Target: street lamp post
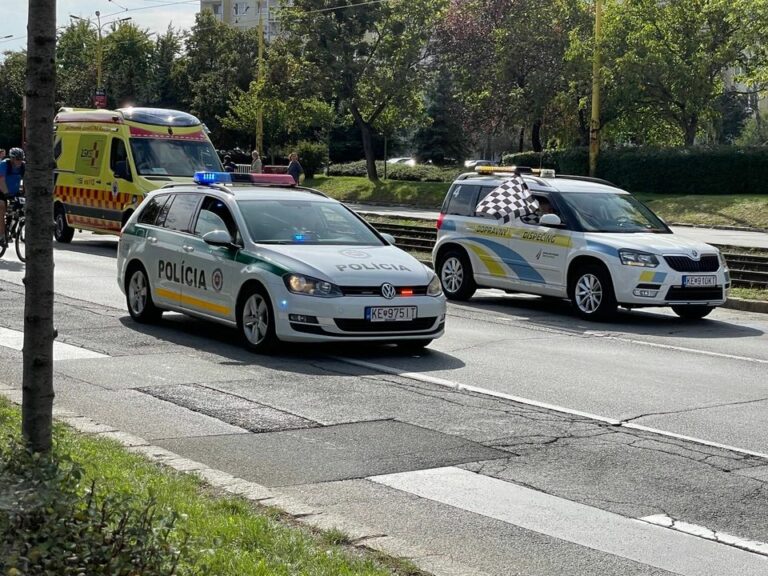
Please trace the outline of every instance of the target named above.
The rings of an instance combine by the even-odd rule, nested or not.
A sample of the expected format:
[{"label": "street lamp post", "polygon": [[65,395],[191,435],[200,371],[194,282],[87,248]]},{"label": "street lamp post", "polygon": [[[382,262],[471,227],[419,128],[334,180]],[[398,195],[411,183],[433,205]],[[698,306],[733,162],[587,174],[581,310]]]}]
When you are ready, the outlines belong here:
[{"label": "street lamp post", "polygon": [[[106,108],[106,95],[102,85],[103,69],[103,61],[102,32],[103,26],[117,22],[120,23],[131,20],[131,17],[129,17],[113,20],[102,24],[100,20],[100,11],[96,10],[95,14],[97,21],[96,27],[97,33],[97,83],[96,92],[94,98],[94,106],[98,108]],[[70,18],[92,24],[91,20],[79,17],[80,16],[70,15]]]},{"label": "street lamp post", "polygon": [[600,80],[601,66],[601,40],[602,0],[595,0],[594,44],[593,59],[592,82],[592,99],[590,129],[589,158],[589,175],[594,177],[596,174],[600,143],[600,109],[601,103],[600,94],[601,84]]}]

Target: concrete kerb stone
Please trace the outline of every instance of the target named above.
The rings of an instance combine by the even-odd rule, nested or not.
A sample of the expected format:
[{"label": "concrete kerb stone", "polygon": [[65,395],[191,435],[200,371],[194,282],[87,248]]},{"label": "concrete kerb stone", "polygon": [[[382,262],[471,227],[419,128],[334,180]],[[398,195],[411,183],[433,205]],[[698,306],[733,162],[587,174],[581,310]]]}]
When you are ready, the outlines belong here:
[{"label": "concrete kerb stone", "polygon": [[[298,522],[315,529],[326,531],[336,529],[348,536],[352,545],[410,561],[420,569],[436,576],[489,576],[474,569],[455,563],[449,558],[431,554],[400,539],[381,534],[368,527],[331,514],[319,511],[292,496],[285,495],[258,484],[209,467],[204,464],[182,457],[164,448],[152,445],[145,439],[112,428],[66,410],[54,410],[55,418],[84,434],[112,439],[123,445],[128,452],[142,455],[148,459],[181,472],[194,475],[211,486],[266,506],[274,507],[294,518]],[[16,405],[21,405],[21,390],[0,388],[0,393]]]},{"label": "concrete kerb stone", "polygon": [[768,313],[768,301],[734,298],[728,298],[723,307],[726,308],[757,313]]}]

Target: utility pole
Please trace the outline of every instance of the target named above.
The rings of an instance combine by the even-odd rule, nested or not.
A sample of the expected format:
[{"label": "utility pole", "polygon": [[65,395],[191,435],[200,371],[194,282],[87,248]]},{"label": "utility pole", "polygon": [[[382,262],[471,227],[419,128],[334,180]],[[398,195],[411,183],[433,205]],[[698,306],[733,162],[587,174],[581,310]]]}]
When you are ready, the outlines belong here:
[{"label": "utility pole", "polygon": [[594,46],[593,56],[592,85],[592,102],[590,128],[589,165],[589,175],[593,177],[596,175],[597,166],[600,144],[600,110],[601,104],[600,97],[601,83],[600,79],[601,63],[601,34],[602,4],[603,0],[595,0]]},{"label": "utility pole", "polygon": [[[259,16],[258,25],[258,79],[261,86],[265,76],[264,49],[264,29],[262,0],[258,0],[258,5]],[[256,147],[262,157],[266,156],[263,147],[263,105],[259,103],[257,119],[256,138]]]},{"label": "utility pole", "polygon": [[102,89],[102,31],[100,19],[100,11],[96,10],[95,14],[97,18],[98,42],[97,47],[97,94],[100,94]]}]

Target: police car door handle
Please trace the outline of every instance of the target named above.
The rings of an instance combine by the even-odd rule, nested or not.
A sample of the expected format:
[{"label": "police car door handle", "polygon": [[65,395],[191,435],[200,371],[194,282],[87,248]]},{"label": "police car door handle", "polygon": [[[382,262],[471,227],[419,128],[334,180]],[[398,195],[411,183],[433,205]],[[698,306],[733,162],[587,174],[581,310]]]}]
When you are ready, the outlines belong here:
[{"label": "police car door handle", "polygon": [[189,245],[184,245],[183,248],[183,250],[189,253],[194,251],[194,247]]},{"label": "police car door handle", "polygon": [[152,244],[156,244],[158,241],[158,239],[156,237],[150,236],[146,239]]}]

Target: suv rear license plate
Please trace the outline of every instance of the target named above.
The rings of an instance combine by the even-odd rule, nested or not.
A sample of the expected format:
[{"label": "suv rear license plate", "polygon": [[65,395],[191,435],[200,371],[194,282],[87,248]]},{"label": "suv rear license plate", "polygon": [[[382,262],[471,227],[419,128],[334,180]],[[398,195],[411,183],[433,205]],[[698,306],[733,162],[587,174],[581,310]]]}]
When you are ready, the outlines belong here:
[{"label": "suv rear license plate", "polygon": [[417,318],[417,306],[405,306],[401,307],[365,307],[365,319],[374,322],[410,321]]},{"label": "suv rear license plate", "polygon": [[717,286],[717,276],[711,275],[687,275],[683,277],[683,287],[704,287]]}]

